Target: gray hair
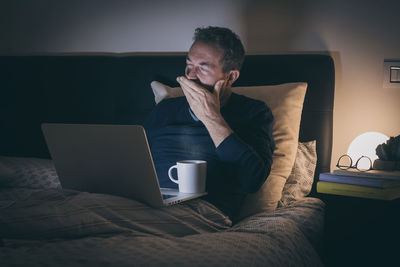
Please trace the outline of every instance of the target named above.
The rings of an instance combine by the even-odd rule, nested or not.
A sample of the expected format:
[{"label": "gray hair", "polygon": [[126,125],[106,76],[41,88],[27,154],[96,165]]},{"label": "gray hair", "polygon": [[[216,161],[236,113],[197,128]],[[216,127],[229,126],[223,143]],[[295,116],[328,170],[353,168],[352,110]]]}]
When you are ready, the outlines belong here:
[{"label": "gray hair", "polygon": [[224,54],[220,62],[222,66],[223,72],[226,73],[231,70],[240,70],[244,61],[245,53],[243,45],[239,37],[234,32],[227,28],[209,26],[204,28],[196,28],[195,33],[193,38],[194,42],[203,42],[214,46],[217,48],[222,50]]}]

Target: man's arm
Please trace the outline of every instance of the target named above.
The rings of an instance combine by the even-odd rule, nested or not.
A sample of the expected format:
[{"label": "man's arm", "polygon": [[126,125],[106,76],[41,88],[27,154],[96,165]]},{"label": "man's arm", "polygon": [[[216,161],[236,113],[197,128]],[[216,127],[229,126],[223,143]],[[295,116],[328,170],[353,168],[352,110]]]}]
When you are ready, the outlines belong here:
[{"label": "man's arm", "polygon": [[269,174],[271,169],[273,151],[275,147],[271,132],[272,124],[272,114],[266,113],[265,120],[255,120],[256,124],[254,127],[250,126],[245,132],[240,132],[241,136],[235,133],[231,135],[227,138],[216,148],[216,152],[221,161],[228,162],[235,168],[235,173],[234,178],[239,190],[243,193],[252,193],[257,191],[262,185]]},{"label": "man's arm", "polygon": [[274,142],[272,138],[272,124],[273,120],[272,113],[265,106],[261,107],[257,115],[258,118],[254,118],[253,127],[248,128],[246,133],[242,135],[243,139],[238,136],[231,128],[222,116],[220,112],[220,107],[219,96],[223,81],[218,81],[212,94],[194,82],[183,77],[178,79],[179,84],[180,83],[191,108],[198,119],[201,120],[207,129],[215,145],[217,153],[221,161],[233,164],[237,170],[236,177],[238,186],[243,193],[249,193],[257,191],[261,186],[269,174],[272,162],[272,153],[274,149]]},{"label": "man's arm", "polygon": [[221,115],[221,118],[217,118],[213,120],[209,120],[203,123],[207,129],[213,141],[215,146],[217,147],[229,136],[234,132],[223,118]]},{"label": "man's arm", "polygon": [[224,140],[233,133],[233,131],[222,116],[220,110],[220,93],[224,82],[222,79],[215,84],[214,90],[212,93],[202,87],[194,82],[184,77],[178,77],[177,81],[179,82],[185,95],[191,109],[195,115],[206,127],[215,146],[218,147],[221,143]]}]

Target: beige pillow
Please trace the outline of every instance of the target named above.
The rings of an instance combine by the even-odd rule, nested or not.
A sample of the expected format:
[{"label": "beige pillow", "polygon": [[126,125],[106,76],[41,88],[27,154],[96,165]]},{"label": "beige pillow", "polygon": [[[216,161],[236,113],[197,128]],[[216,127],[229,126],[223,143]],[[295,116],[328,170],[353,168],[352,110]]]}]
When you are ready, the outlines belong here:
[{"label": "beige pillow", "polygon": [[152,83],[151,81],[151,87],[153,91],[155,98],[155,103],[157,104],[162,100],[165,98],[170,98],[177,97],[185,95],[180,87],[175,87],[173,88],[163,84],[157,81],[153,81]]},{"label": "beige pillow", "polygon": [[[271,167],[271,172],[265,183],[258,192],[247,196],[240,212],[239,219],[255,213],[265,211],[271,211],[276,209],[278,202],[281,198],[283,188],[294,164],[298,143],[299,128],[305,93],[306,93],[307,83],[300,82],[298,83],[289,83],[277,85],[262,86],[236,87],[232,88],[233,92],[264,101],[271,109],[274,116],[273,135],[276,145],[276,149],[273,154],[273,163]],[[158,82],[152,82],[151,86],[155,95],[156,104],[164,98],[174,97],[183,95],[181,88],[177,87],[173,88],[164,85]]]}]

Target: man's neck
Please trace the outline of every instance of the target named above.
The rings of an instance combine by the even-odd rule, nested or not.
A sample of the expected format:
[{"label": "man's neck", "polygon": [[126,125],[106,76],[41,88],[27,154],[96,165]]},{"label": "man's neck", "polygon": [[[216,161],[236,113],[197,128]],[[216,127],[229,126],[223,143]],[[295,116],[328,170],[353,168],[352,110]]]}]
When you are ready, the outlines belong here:
[{"label": "man's neck", "polygon": [[220,106],[221,108],[227,104],[232,94],[232,91],[230,87],[229,88],[225,88],[223,91],[221,96],[220,97]]}]

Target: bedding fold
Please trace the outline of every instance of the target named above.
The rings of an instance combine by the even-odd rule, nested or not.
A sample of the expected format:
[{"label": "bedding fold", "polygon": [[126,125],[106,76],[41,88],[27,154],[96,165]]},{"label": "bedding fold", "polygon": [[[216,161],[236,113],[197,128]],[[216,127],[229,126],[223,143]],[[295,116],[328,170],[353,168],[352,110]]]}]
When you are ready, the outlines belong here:
[{"label": "bedding fold", "polygon": [[108,235],[126,233],[136,236],[145,236],[150,235],[168,237],[174,237],[220,231],[227,229],[231,226],[231,220],[211,204],[203,200],[199,199],[162,208],[156,209],[134,200],[109,195],[50,189],[33,192],[30,196],[23,200],[9,199],[6,200],[15,202],[1,209],[0,224],[0,238],[39,239],[68,238],[77,238],[96,235]]},{"label": "bedding fold", "polygon": [[56,190],[39,190],[19,191],[0,191],[0,201],[14,201],[13,204],[0,208],[0,261],[6,265],[53,266],[101,266],[105,265],[128,266],[178,265],[189,266],[296,266],[323,266],[314,245],[319,241],[324,204],[319,199],[309,198],[295,202],[292,206],[279,208],[273,212],[263,212],[247,218],[232,226],[231,221],[212,205],[204,200],[198,199],[165,208],[155,209],[133,200],[108,195]]}]

